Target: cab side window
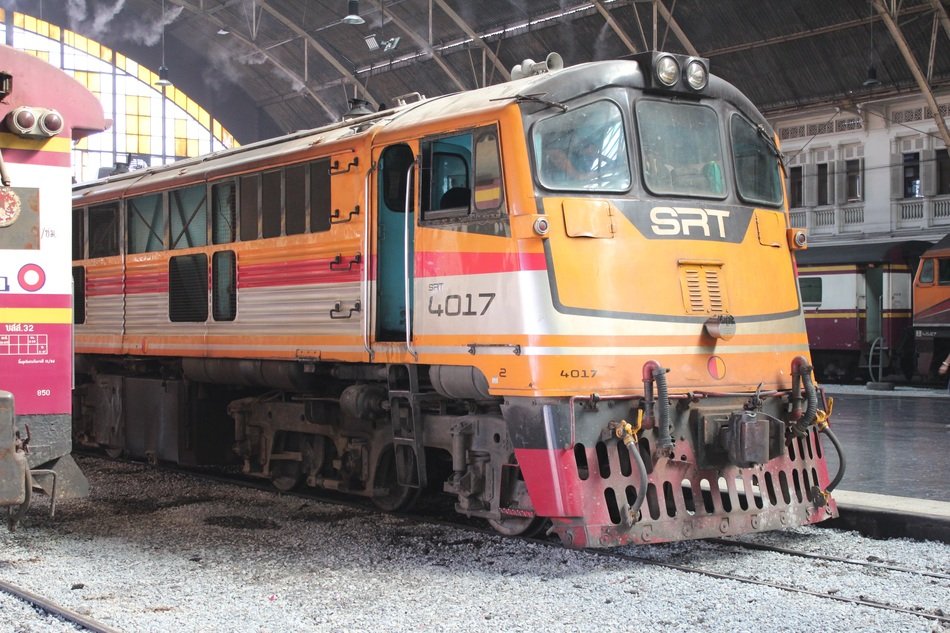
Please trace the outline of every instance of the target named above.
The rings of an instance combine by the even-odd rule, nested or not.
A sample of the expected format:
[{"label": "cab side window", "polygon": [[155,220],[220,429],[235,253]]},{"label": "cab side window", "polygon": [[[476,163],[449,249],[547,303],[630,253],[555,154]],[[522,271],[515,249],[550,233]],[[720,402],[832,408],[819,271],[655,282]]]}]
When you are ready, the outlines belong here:
[{"label": "cab side window", "polygon": [[170,249],[176,249],[203,246],[207,245],[207,193],[206,188],[204,184],[186,188],[173,190],[169,193],[170,237]]},{"label": "cab side window", "polygon": [[937,281],[939,285],[950,285],[950,258],[943,258],[936,261],[938,270]]},{"label": "cab side window", "polygon": [[119,255],[119,203],[109,203],[102,205],[90,207],[88,211],[88,233],[89,237],[88,254],[89,259]]},{"label": "cab side window", "polygon": [[422,172],[422,221],[430,220],[467,217],[471,212],[472,193],[470,177],[472,161],[472,133],[444,137],[424,142],[422,146],[423,163]]},{"label": "cab side window", "polygon": [[500,150],[496,126],[487,126],[470,132],[428,139],[422,143],[423,168],[422,173],[422,221],[455,220],[471,219],[484,216],[496,216],[500,213],[503,202]]},{"label": "cab side window", "polygon": [[129,199],[126,202],[128,229],[128,253],[132,254],[163,251],[166,247],[166,217],[162,194],[158,193]]}]

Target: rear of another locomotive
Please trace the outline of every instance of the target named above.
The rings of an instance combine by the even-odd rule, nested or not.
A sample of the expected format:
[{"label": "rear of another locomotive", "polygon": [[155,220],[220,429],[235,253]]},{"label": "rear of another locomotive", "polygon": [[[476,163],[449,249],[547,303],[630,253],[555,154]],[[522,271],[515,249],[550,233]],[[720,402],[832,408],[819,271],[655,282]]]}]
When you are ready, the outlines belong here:
[{"label": "rear of another locomotive", "polygon": [[707,60],[650,52],[630,61],[587,64],[548,74],[531,85],[532,97],[520,101],[533,181],[532,212],[512,217],[512,232],[524,251],[543,256],[544,266],[520,292],[530,360],[530,393],[507,390],[503,411],[535,513],[551,518],[564,543],[574,546],[606,546],[737,534],[816,522],[837,515],[829,493],[841,478],[830,481],[819,433],[827,430],[827,405],[813,378],[791,251],[806,247],[804,233],[788,227],[780,153],[769,124],[737,89],[707,73]]},{"label": "rear of another locomotive", "polygon": [[70,231],[71,141],[107,127],[102,108],[95,96],[62,71],[37,58],[5,46],[0,46],[0,172],[3,181],[0,190],[0,505],[11,507],[10,522],[11,530],[28,507],[34,484],[55,499],[86,495],[89,485],[71,457],[72,299],[69,255],[71,235]]},{"label": "rear of another locomotive", "polygon": [[913,279],[913,324],[916,358],[916,371],[919,376],[929,379],[939,376],[940,365],[950,353],[950,235],[947,235],[927,249],[922,255]]}]

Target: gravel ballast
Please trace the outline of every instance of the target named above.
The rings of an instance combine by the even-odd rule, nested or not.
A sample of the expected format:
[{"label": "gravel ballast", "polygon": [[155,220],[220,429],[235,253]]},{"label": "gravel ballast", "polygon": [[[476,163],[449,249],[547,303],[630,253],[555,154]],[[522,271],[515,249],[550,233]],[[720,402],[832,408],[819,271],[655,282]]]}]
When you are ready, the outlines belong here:
[{"label": "gravel ballast", "polygon": [[[851,631],[947,631],[934,620],[765,587],[479,533],[452,526],[416,523],[401,517],[228,485],[146,466],[84,458],[79,463],[93,484],[90,499],[60,503],[55,520],[47,518],[44,498],[40,498],[16,533],[3,533],[0,577],[123,632],[231,632],[274,633],[288,631],[610,631],[633,630],[720,631],[796,631],[847,628]],[[808,589],[819,593],[881,601],[905,608],[950,613],[950,580],[734,548],[701,541],[623,548],[624,553]],[[950,574],[950,545],[902,540],[874,541],[852,533],[815,528],[798,528],[753,537],[781,547]],[[0,630],[29,632],[74,631],[75,627],[41,614],[0,592]]]}]

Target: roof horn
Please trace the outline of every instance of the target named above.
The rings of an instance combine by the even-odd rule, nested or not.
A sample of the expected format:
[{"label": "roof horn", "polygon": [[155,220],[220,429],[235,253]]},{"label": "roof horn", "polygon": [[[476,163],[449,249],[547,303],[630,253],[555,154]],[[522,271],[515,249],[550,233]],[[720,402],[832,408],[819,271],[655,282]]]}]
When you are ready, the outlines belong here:
[{"label": "roof horn", "polygon": [[552,52],[547,55],[544,61],[536,62],[530,58],[525,60],[520,64],[514,66],[511,72],[511,80],[520,79],[531,76],[559,70],[564,67],[563,59],[557,52]]}]

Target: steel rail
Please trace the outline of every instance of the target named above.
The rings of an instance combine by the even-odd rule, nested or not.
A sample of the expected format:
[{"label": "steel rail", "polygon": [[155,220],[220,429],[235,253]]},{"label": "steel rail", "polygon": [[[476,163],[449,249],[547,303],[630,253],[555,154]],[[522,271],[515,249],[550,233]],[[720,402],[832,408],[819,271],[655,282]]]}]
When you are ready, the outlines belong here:
[{"label": "steel rail", "polygon": [[766,551],[815,560],[820,560],[854,565],[923,576],[946,580],[950,580],[950,574],[918,570],[910,568],[868,561],[798,551],[771,545],[719,538],[708,538],[706,542],[759,551]]},{"label": "steel rail", "polygon": [[94,633],[120,633],[120,631],[62,606],[52,601],[6,581],[0,580],[0,590],[28,603],[40,610],[82,627]]},{"label": "steel rail", "polygon": [[854,598],[810,590],[774,582],[761,580],[672,563],[664,562],[644,557],[607,550],[586,549],[582,551],[598,556],[641,563],[714,578],[773,588],[790,593],[795,593],[888,611],[925,618],[936,621],[943,625],[950,624],[950,616],[931,612],[914,610],[862,598]]}]

